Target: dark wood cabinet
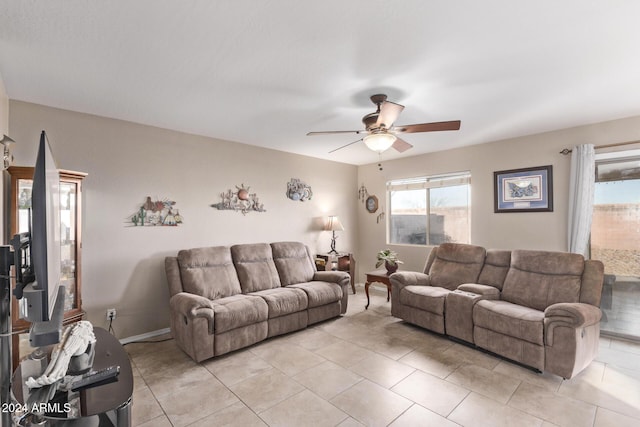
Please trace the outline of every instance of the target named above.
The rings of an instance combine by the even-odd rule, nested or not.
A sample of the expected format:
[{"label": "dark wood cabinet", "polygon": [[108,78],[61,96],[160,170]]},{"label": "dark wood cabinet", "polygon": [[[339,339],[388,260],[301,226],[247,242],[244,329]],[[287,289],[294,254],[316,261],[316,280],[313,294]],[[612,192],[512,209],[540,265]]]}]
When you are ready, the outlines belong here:
[{"label": "dark wood cabinet", "polygon": [[[61,241],[61,284],[66,287],[64,322],[68,324],[82,319],[84,313],[82,309],[81,282],[82,216],[81,218],[82,182],[87,174],[82,172],[60,170],[60,199]],[[29,210],[31,203],[31,190],[33,182],[34,167],[18,167],[12,166],[7,169],[11,179],[10,186],[9,223],[7,228],[10,232],[9,239],[15,234],[29,231]],[[30,323],[18,317],[17,299],[12,298],[12,330],[17,333],[28,332]],[[12,342],[14,359],[13,363],[15,368],[20,358],[19,336],[15,334]]]}]

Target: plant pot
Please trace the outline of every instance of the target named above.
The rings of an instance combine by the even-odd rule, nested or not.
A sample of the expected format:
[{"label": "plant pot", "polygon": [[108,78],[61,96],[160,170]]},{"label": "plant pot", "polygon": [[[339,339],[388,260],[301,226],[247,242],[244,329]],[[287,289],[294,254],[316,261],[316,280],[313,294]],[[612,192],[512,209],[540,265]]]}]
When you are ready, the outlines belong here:
[{"label": "plant pot", "polygon": [[387,271],[387,275],[390,275],[398,270],[398,264],[392,264],[387,261],[385,261],[385,267]]}]

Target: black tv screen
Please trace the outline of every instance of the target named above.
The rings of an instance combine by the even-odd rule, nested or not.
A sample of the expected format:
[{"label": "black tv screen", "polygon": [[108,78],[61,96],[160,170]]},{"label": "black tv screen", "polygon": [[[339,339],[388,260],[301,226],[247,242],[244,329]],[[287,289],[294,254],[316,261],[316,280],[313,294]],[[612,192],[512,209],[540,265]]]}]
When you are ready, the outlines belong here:
[{"label": "black tv screen", "polygon": [[31,257],[35,280],[32,289],[42,297],[30,300],[26,319],[32,321],[49,321],[53,313],[60,284],[61,266],[60,211],[60,188],[59,173],[44,131],[41,135],[33,178],[32,199]]}]

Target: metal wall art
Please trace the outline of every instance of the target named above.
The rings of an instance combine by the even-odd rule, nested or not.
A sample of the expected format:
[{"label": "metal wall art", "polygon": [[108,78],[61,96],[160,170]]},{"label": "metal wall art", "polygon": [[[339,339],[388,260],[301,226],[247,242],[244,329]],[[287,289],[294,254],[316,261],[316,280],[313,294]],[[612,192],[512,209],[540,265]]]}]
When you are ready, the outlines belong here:
[{"label": "metal wall art", "polygon": [[287,185],[287,190],[286,194],[288,198],[295,201],[299,201],[303,202],[307,200],[311,200],[313,195],[311,187],[299,179],[291,178],[290,182]]},{"label": "metal wall art", "polygon": [[223,201],[216,204],[212,204],[211,207],[221,210],[232,210],[241,212],[244,215],[249,212],[255,211],[256,212],[266,212],[262,203],[260,203],[256,193],[249,193],[249,186],[245,187],[242,183],[240,187],[236,186],[236,191],[231,190],[231,189],[224,193],[219,194]]},{"label": "metal wall art", "polygon": [[133,226],[176,226],[183,222],[179,210],[175,209],[175,201],[166,200],[160,200],[152,201],[151,197],[147,196],[145,201],[136,212],[128,218]]},{"label": "metal wall art", "polygon": [[363,204],[364,204],[369,195],[367,188],[362,184],[358,191],[358,199],[361,200]]}]

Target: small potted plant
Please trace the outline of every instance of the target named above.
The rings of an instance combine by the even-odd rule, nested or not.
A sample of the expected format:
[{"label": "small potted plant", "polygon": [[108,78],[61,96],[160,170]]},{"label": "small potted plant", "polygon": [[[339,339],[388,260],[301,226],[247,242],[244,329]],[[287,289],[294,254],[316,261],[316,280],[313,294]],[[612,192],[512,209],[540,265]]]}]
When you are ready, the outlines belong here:
[{"label": "small potted plant", "polygon": [[377,259],[376,268],[378,268],[384,264],[388,275],[389,275],[397,271],[399,264],[403,263],[398,257],[397,253],[388,249],[384,249],[386,250],[379,251],[377,255]]}]

